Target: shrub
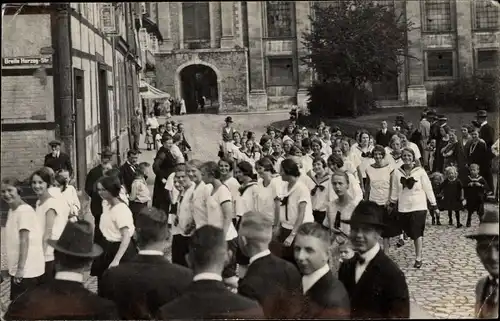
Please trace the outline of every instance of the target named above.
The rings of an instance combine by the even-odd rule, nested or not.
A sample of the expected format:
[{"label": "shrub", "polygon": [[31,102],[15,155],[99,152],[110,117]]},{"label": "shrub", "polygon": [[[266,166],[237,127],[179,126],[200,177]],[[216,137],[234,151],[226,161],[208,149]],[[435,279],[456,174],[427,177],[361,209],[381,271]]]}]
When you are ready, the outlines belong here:
[{"label": "shrub", "polygon": [[[348,85],[336,82],[315,82],[308,90],[308,94],[309,98],[308,103],[308,107],[310,115],[328,117],[356,116],[365,114],[376,107],[376,102],[371,92],[367,88],[359,89],[355,89]],[[355,94],[357,105],[357,115],[353,115],[353,100]]]},{"label": "shrub", "polygon": [[469,112],[475,111],[479,109],[485,109],[489,111],[494,111],[496,104],[496,95],[495,84],[497,80],[494,75],[475,75],[461,78],[449,83],[437,85],[434,89],[429,100],[429,106],[434,107],[459,107],[463,110]]}]

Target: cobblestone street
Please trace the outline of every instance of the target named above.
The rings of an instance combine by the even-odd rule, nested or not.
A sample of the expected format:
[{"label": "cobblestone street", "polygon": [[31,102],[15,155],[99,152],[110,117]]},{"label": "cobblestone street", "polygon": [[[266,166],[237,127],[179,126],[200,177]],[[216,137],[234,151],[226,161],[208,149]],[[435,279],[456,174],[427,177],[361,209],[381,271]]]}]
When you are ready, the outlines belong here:
[{"label": "cobblestone street", "polygon": [[[395,247],[395,238],[389,253],[406,275],[412,301],[411,318],[471,318],[474,310],[474,291],[477,280],[486,274],[476,255],[474,241],[465,238],[464,236],[472,231],[479,224],[476,216],[473,221],[473,227],[458,229],[454,226],[448,226],[447,214],[441,215],[443,226],[431,226],[429,217],[427,224],[424,239],[424,263],[421,269],[413,269],[414,257],[414,248],[412,243],[409,239],[404,246],[399,249]],[[212,160],[216,157],[221,128],[225,115],[193,115],[176,117],[174,120],[184,122],[186,130],[186,136],[194,151],[192,157],[202,160]],[[250,115],[237,115],[233,116],[235,130],[249,129],[255,131],[258,138],[263,132],[267,124],[287,118],[287,114],[278,113],[274,114]],[[9,283],[8,278],[1,286],[1,300],[3,304],[7,304],[9,295]],[[140,161],[153,162],[154,152],[142,151]],[[2,229],[2,270],[5,270],[4,234]],[[89,288],[95,290],[96,286],[96,278],[90,278],[85,285]],[[465,212],[462,212],[462,222],[465,222]]]}]

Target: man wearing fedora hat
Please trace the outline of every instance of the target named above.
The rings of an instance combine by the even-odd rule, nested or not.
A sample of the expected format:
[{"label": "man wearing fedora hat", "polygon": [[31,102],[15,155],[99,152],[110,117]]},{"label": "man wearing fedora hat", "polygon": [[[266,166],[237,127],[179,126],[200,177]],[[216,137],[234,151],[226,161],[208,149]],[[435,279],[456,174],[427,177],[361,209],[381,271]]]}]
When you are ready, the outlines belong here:
[{"label": "man wearing fedora hat", "polygon": [[229,137],[230,140],[232,140],[234,131],[232,127],[233,121],[231,116],[227,116],[225,119],[225,125],[222,130],[222,134],[223,138],[225,137]]},{"label": "man wearing fedora hat", "polygon": [[70,158],[67,154],[61,152],[61,142],[57,140],[53,140],[48,143],[51,148],[51,152],[46,155],[44,159],[44,166],[52,168],[56,172],[59,170],[64,169],[70,173],[70,177],[73,173],[73,169]]},{"label": "man wearing fedora hat", "polygon": [[410,305],[408,288],[404,274],[400,269],[381,249],[379,243],[380,235],[384,228],[382,211],[376,203],[369,201],[361,201],[355,209],[350,220],[343,220],[344,223],[351,225],[350,237],[355,253],[354,257],[343,262],[339,270],[339,280],[343,282],[349,294],[351,307],[351,315],[352,319],[393,318],[409,318]]},{"label": "man wearing fedora hat", "polygon": [[[100,178],[104,176],[105,169],[112,167],[112,159],[114,154],[110,149],[106,148],[99,154],[101,158],[100,164],[96,166],[90,170],[86,177],[85,186],[85,192],[91,198],[90,207],[91,212],[95,219],[95,226],[99,227],[100,217],[103,211],[102,206],[102,199],[97,192],[96,187],[97,182]],[[99,228],[96,228],[96,241],[99,242],[99,238],[102,237],[101,233]]]},{"label": "man wearing fedora hat", "polygon": [[39,286],[30,291],[23,294],[16,300],[12,302],[5,316],[5,320],[63,320],[74,319],[101,320],[118,319],[117,311],[113,302],[100,297],[84,288],[84,271],[88,270],[93,260],[102,253],[102,248],[93,243],[93,229],[90,223],[84,220],[75,222],[68,222],[59,240],[49,240],[48,244],[54,248],[56,271],[55,279]]},{"label": "man wearing fedora hat", "polygon": [[162,211],[155,208],[144,208],[136,218],[137,243],[139,250],[138,255],[130,261],[108,270],[102,277],[100,292],[101,296],[109,299],[115,302],[118,308],[120,318],[128,320],[151,319],[156,315],[158,309],[163,305],[171,301],[183,293],[192,280],[193,276],[191,269],[169,262],[165,257],[165,250],[169,242],[168,216]]},{"label": "man wearing fedora hat", "polygon": [[492,162],[494,156],[491,150],[491,148],[495,141],[495,131],[493,127],[487,122],[487,110],[477,110],[477,124],[479,128],[479,137],[486,143],[487,151],[487,160],[487,165],[484,169],[484,173],[482,174],[486,181],[488,185],[488,194],[493,196],[493,187],[494,189],[492,170],[491,172]]},{"label": "man wearing fedora hat", "polygon": [[476,252],[482,263],[489,275],[482,278],[477,283],[475,292],[476,296],[475,314],[476,318],[487,319],[494,319],[498,318],[499,302],[498,300],[499,296],[499,216],[498,211],[486,211],[480,224],[476,232],[465,237],[476,240]]}]

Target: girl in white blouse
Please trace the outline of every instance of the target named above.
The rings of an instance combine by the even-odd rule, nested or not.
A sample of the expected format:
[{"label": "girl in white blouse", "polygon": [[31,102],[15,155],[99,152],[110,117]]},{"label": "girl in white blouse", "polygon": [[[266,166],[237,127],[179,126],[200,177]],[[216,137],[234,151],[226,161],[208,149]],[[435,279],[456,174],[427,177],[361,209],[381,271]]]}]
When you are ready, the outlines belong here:
[{"label": "girl in white blouse", "polygon": [[[233,200],[233,206],[236,206],[236,200],[239,196],[239,192],[240,184],[233,174],[234,168],[234,160],[227,158],[221,158],[218,163],[219,169],[221,173],[221,182],[228,187],[231,193]],[[232,218],[234,219],[233,223],[236,223],[236,216]]]},{"label": "girl in white blouse", "polygon": [[282,188],[283,182],[280,176],[276,174],[274,166],[272,162],[269,158],[265,157],[256,162],[256,166],[255,169],[260,177],[258,184],[259,190],[257,196],[257,211],[267,216],[274,221],[273,227],[279,226],[280,214],[280,205],[281,203],[278,198],[279,192]]},{"label": "girl in white blouse", "polygon": [[395,135],[390,139],[389,146],[385,147],[386,152],[385,161],[390,165],[392,169],[396,169],[400,167],[403,163],[401,156],[402,147],[400,138],[396,135]]},{"label": "girl in white blouse", "polygon": [[2,198],[7,204],[9,208],[5,230],[5,249],[6,253],[8,270],[10,277],[10,300],[13,301],[24,292],[37,286],[40,281],[40,277],[44,274],[45,262],[42,241],[42,232],[38,224],[35,210],[23,201],[20,194],[20,182],[13,178],[6,178],[2,180],[1,188]]},{"label": "girl in white blouse", "polygon": [[360,184],[364,185],[366,178],[366,168],[373,163],[372,152],[373,146],[369,146],[370,136],[367,131],[361,131],[360,138],[358,146],[352,150],[352,158],[354,165],[357,169],[357,173]]},{"label": "girl in white blouse", "polygon": [[423,239],[427,210],[427,201],[429,201],[431,210],[437,215],[439,215],[436,202],[431,183],[425,170],[419,166],[419,162],[415,159],[415,155],[412,149],[408,148],[403,148],[402,153],[403,166],[393,172],[390,199],[391,201],[390,210],[398,210],[398,219],[404,232],[414,241],[415,251],[416,257],[414,267],[419,269],[422,265],[422,255]]},{"label": "girl in white blouse", "polygon": [[54,176],[53,171],[45,167],[34,172],[31,177],[31,186],[38,198],[36,205],[36,214],[39,227],[43,234],[43,246],[45,258],[45,270],[44,281],[51,281],[55,275],[54,256],[54,249],[46,243],[49,239],[58,240],[68,220],[70,209],[66,201],[62,198],[55,198],[51,196],[48,189],[54,184]]},{"label": "girl in white blouse", "polygon": [[248,162],[244,161],[237,164],[235,168],[235,176],[241,185],[239,189],[237,197],[235,201],[236,206],[235,209],[236,217],[237,217],[235,225],[237,229],[242,216],[246,213],[250,211],[257,211],[257,195],[259,191],[257,181],[257,175],[258,174],[254,173],[253,166]]},{"label": "girl in white blouse", "polygon": [[79,198],[75,187],[69,184],[70,178],[69,171],[65,169],[62,169],[57,172],[55,179],[55,185],[60,188],[63,197],[68,203],[70,207],[70,213],[69,217],[74,219],[78,216],[81,206]]},{"label": "girl in white blouse", "polygon": [[102,246],[103,250],[103,254],[94,261],[91,270],[91,275],[98,277],[98,294],[100,289],[100,283],[102,275],[107,269],[118,265],[122,262],[129,261],[137,252],[132,240],[135,229],[132,212],[120,197],[120,193],[122,186],[118,177],[114,176],[103,176],[97,183],[96,187],[98,192],[102,199],[106,201],[110,208],[104,211],[100,219],[99,228],[104,238]]},{"label": "girl in white blouse", "polygon": [[313,168],[312,172],[308,172],[306,183],[310,191],[311,195],[312,208],[313,212],[314,219],[317,223],[322,224],[325,218],[328,206],[328,187],[330,179],[330,174],[328,170],[326,161],[322,157],[318,157],[313,160],[312,164]]},{"label": "girl in white blouse", "polygon": [[193,192],[190,198],[190,206],[197,229],[207,224],[208,224],[207,210],[207,200],[212,188],[211,185],[207,185],[202,179],[202,174],[200,168],[204,165],[201,161],[195,159],[188,161],[186,168],[188,177],[195,185]]}]

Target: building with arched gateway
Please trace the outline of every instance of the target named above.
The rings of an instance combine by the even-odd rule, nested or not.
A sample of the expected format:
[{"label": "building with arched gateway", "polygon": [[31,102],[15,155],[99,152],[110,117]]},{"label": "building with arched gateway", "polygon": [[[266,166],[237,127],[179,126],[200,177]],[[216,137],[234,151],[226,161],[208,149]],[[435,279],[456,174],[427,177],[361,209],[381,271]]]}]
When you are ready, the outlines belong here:
[{"label": "building with arched gateway", "polygon": [[[205,108],[216,108],[220,112],[262,110],[281,108],[291,105],[305,106],[307,99],[307,88],[312,83],[314,75],[299,59],[306,53],[302,41],[302,33],[310,28],[309,16],[314,14],[312,5],[313,1],[211,1],[207,2],[161,2],[156,5],[159,29],[164,39],[155,55],[157,87],[178,97],[184,98],[189,112],[197,111],[201,98],[205,96]],[[436,84],[452,80],[461,76],[494,69],[498,65],[499,31],[500,24],[498,9],[490,0],[432,0],[418,1],[386,0],[376,2],[390,6],[396,11],[396,15],[402,14],[413,23],[413,29],[407,33],[409,55],[418,58],[406,60],[401,75],[372,85],[373,92],[383,106],[399,105],[414,106],[426,105],[428,95]],[[331,4],[337,1],[318,1]]]}]

